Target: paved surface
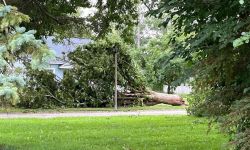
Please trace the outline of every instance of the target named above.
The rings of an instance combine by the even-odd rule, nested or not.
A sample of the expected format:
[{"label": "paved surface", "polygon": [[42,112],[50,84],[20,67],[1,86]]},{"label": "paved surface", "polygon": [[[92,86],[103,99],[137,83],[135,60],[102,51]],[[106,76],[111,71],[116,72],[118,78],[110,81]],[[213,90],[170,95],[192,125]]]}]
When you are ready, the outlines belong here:
[{"label": "paved surface", "polygon": [[106,116],[144,116],[149,115],[147,116],[162,115],[187,115],[187,114],[186,110],[146,110],[142,111],[130,111],[126,112],[120,111],[113,111],[109,112],[105,111],[91,111],[77,112],[73,112],[55,113],[0,113],[0,118],[49,118],[68,117],[87,117]]}]

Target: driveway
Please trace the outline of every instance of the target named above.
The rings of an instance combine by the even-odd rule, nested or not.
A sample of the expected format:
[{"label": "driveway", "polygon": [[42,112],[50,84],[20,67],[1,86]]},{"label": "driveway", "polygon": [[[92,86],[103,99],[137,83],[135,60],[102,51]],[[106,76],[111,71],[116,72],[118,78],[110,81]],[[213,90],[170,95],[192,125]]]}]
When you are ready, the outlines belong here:
[{"label": "driveway", "polygon": [[167,115],[187,115],[187,114],[186,110],[143,110],[139,111],[126,111],[128,112],[120,111],[91,111],[73,112],[55,113],[0,113],[0,118],[50,118],[69,117],[96,117],[119,116],[148,116]]}]

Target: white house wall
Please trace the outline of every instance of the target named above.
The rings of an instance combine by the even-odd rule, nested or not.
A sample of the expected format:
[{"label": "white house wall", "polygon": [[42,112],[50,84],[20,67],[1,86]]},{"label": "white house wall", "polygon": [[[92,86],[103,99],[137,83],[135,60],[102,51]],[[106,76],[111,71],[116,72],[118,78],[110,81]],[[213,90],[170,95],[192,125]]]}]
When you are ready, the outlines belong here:
[{"label": "white house wall", "polygon": [[[182,84],[182,85],[176,87],[176,89],[174,91],[175,94],[189,94],[193,91],[192,90],[191,86],[186,85]],[[167,89],[168,87],[169,86],[165,85],[163,87],[163,92],[166,93],[167,93]]]}]

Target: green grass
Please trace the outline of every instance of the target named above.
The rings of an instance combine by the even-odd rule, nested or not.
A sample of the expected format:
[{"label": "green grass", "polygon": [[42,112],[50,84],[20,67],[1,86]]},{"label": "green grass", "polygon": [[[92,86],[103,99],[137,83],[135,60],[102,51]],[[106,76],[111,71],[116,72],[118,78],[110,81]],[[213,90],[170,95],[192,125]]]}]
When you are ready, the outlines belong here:
[{"label": "green grass", "polygon": [[223,149],[227,139],[224,135],[220,134],[214,126],[207,135],[208,124],[207,126],[207,120],[203,118],[196,118],[188,116],[132,116],[130,117],[94,117],[72,118],[40,119],[0,119],[0,148],[12,150],[18,149],[23,150],[218,150]]},{"label": "green grass", "polygon": [[[30,113],[49,112],[69,112],[86,111],[114,111],[114,108],[64,108],[46,109],[30,109],[12,108],[0,108],[0,113],[7,113],[5,112],[13,113]],[[181,109],[185,109],[185,106],[174,106],[163,104],[157,104],[159,105],[149,106],[143,106],[127,107],[120,107],[119,106],[118,111],[128,111],[145,110],[172,110]]]}]

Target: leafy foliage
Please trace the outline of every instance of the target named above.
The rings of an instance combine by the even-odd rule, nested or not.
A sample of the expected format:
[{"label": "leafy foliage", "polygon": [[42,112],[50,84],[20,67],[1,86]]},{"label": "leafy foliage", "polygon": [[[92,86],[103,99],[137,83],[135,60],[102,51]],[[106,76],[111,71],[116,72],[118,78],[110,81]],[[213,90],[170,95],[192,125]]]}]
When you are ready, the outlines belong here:
[{"label": "leafy foliage", "polygon": [[242,33],[242,36],[239,38],[233,41],[233,45],[235,48],[240,46],[246,43],[249,43],[250,35],[250,33],[248,32],[246,33]]},{"label": "leafy foliage", "polygon": [[[115,21],[115,27],[121,31],[122,31],[123,37],[128,41],[132,42],[133,37],[133,28],[137,21],[137,11],[136,7],[138,0],[97,0],[97,4],[92,4],[87,0],[72,0],[68,1],[64,0],[63,1],[59,0],[6,0],[7,4],[16,6],[22,12],[32,17],[30,22],[24,26],[30,29],[37,29],[37,36],[58,35],[62,37],[67,37],[76,35],[81,36],[85,35],[90,36],[98,35],[100,37],[104,37],[106,33],[111,30],[111,26]],[[83,17],[76,11],[82,8],[88,10],[94,10],[95,14],[91,16]]]},{"label": "leafy foliage", "polygon": [[55,77],[51,73],[41,72],[35,72],[31,70],[28,74],[28,86],[22,92],[22,100],[19,106],[31,108],[45,107],[45,108],[57,106],[76,107],[104,107],[112,104],[114,88],[114,49],[118,49],[118,84],[123,90],[138,91],[145,91],[144,83],[130,55],[128,46],[123,41],[116,32],[114,34],[109,34],[106,38],[94,42],[88,45],[79,47],[68,55],[71,62],[74,68],[64,72],[64,78],[60,81],[56,81]]},{"label": "leafy foliage", "polygon": [[144,91],[144,85],[142,80],[138,72],[137,68],[135,68],[134,63],[129,53],[129,48],[122,40],[118,35],[114,34],[110,34],[102,40],[97,41],[89,45],[82,47],[80,47],[75,51],[69,54],[69,57],[75,67],[67,74],[67,78],[73,79],[73,87],[72,91],[77,94],[76,96],[78,100],[80,100],[85,103],[87,101],[91,101],[95,102],[102,101],[110,102],[112,99],[114,88],[114,50],[117,49],[118,51],[118,83],[120,87],[124,88],[124,90],[139,91]]},{"label": "leafy foliage", "polygon": [[[45,66],[47,61],[53,57],[53,53],[44,45],[43,45],[41,40],[36,40],[34,36],[35,32],[34,30],[26,31],[25,27],[18,27],[21,23],[29,21],[29,17],[17,11],[16,7],[0,5],[0,44],[1,42],[0,49],[0,78],[1,76],[0,83],[0,98],[2,102],[7,102],[5,101],[11,100],[12,104],[15,104],[19,97],[17,93],[18,91],[18,87],[22,87],[25,84],[21,73],[21,67],[18,67],[17,62],[21,60],[25,57],[29,57],[30,62],[32,69],[41,69]],[[21,62],[18,63],[21,64]]]},{"label": "leafy foliage", "polygon": [[57,100],[57,93],[59,90],[59,84],[55,79],[55,75],[50,72],[46,71],[40,71],[29,69],[25,76],[29,77],[25,80],[27,80],[26,86],[20,91],[20,101],[18,104],[19,107],[28,108],[51,108],[57,106],[61,106],[65,103]]},{"label": "leafy foliage", "polygon": [[[162,91],[163,85],[169,85],[168,92],[169,93],[173,92],[173,89],[181,83],[183,82],[182,78],[184,75],[184,63],[182,59],[178,59],[178,58],[170,60],[168,59],[170,59],[172,52],[171,53],[171,48],[168,44],[168,34],[167,36],[155,39],[149,41],[149,43],[142,48],[138,50],[137,48],[135,51],[135,56],[133,57],[137,57],[137,61],[146,77],[145,78],[147,82],[148,86],[154,90],[157,90]],[[169,61],[166,62],[166,60],[169,60]]]},{"label": "leafy foliage", "polygon": [[[170,54],[172,53],[168,53],[159,58],[156,63],[154,69],[158,73],[155,75],[159,78],[156,80],[159,86],[160,84],[162,88],[164,84],[165,85],[168,85],[168,94],[173,93],[173,90],[182,83],[185,83],[184,67],[185,65],[183,60],[179,58],[172,59],[170,60]],[[169,60],[168,63],[166,65],[166,60],[168,60]]]},{"label": "leafy foliage", "polygon": [[[145,80],[147,81],[147,86],[155,90],[162,91],[164,85],[168,85],[168,93],[172,93],[175,88],[182,83],[184,83],[186,79],[185,73],[186,71],[185,67],[187,67],[183,59],[177,58],[172,59],[173,50],[173,46],[170,42],[171,37],[173,32],[172,33],[171,27],[164,29],[158,27],[156,23],[152,25],[152,22],[160,23],[162,20],[150,17],[146,17],[145,26],[151,26],[151,32],[158,31],[164,34],[158,34],[157,36],[150,39],[147,37],[142,38],[142,47],[133,50],[133,56],[135,60],[140,67],[142,72],[145,76]],[[140,29],[143,31],[145,28]]]},{"label": "leafy foliage", "polygon": [[[194,86],[195,91],[204,91],[201,93],[205,93],[205,98],[201,102],[199,112],[202,108],[205,114],[218,118],[223,122],[223,127],[227,129],[228,133],[232,135],[232,139],[236,149],[249,149],[249,144],[250,138],[246,135],[249,131],[249,107],[245,107],[235,110],[241,106],[247,106],[250,102],[248,98],[250,96],[245,92],[250,86],[250,69],[249,71],[250,62],[249,58],[250,54],[249,50],[248,35],[250,22],[249,15],[250,1],[245,1],[231,0],[225,1],[221,0],[217,1],[197,1],[193,0],[189,1],[183,0],[179,1],[173,0],[169,0],[165,1],[160,1],[158,8],[152,11],[151,14],[160,17],[167,12],[168,16],[163,24],[163,25],[167,25],[170,19],[174,27],[175,35],[171,40],[174,44],[178,37],[184,33],[185,35],[189,35],[183,42],[175,47],[175,52],[172,56],[181,56],[193,65],[193,75],[195,83]],[[194,114],[197,109],[193,109]],[[210,92],[204,92],[208,90]]]}]

